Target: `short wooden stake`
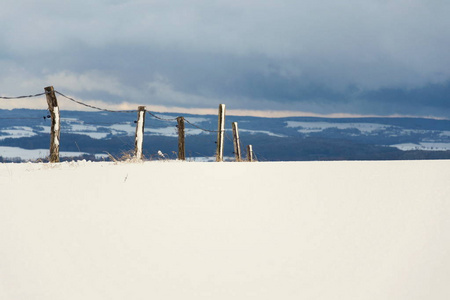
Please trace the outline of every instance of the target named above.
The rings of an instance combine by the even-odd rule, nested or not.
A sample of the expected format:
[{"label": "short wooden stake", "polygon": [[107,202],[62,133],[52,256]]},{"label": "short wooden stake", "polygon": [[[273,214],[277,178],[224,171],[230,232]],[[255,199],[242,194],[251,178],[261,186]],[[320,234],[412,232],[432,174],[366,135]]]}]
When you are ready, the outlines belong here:
[{"label": "short wooden stake", "polygon": [[180,160],[184,160],[186,159],[185,152],[185,130],[184,117],[179,116],[181,117],[177,117],[178,137],[178,159]]},{"label": "short wooden stake", "polygon": [[237,122],[233,122],[232,125],[233,134],[234,150],[236,161],[238,162],[242,160],[241,157],[240,139],[239,138],[238,124]]},{"label": "short wooden stake", "polygon": [[252,145],[248,145],[247,148],[247,161],[252,162],[253,162],[253,152]]},{"label": "short wooden stake", "polygon": [[138,112],[137,116],[138,118],[136,124],[135,145],[135,158],[141,160],[143,157],[143,149],[144,129],[145,123],[146,107],[144,106],[139,106],[138,108]]},{"label": "short wooden stake", "polygon": [[218,162],[222,162],[223,160],[224,141],[224,137],[225,125],[224,127],[225,119],[225,104],[220,104],[219,106],[218,121],[218,129],[217,140],[216,161]]},{"label": "short wooden stake", "polygon": [[60,137],[60,114],[56,96],[54,90],[53,86],[49,86],[44,88],[48,105],[48,109],[50,113],[51,117],[51,130],[50,135],[51,133],[50,142],[50,162],[54,163],[60,161],[59,155]]}]

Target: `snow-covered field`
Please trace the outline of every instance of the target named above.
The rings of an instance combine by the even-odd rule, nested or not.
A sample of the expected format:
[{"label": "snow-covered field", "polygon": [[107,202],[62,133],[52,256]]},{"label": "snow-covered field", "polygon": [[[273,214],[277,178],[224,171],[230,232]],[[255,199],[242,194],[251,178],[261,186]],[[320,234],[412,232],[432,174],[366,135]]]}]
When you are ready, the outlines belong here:
[{"label": "snow-covered field", "polygon": [[82,162],[51,164],[38,163],[0,164],[0,299],[22,300],[83,299],[312,299],[443,299],[450,299],[450,161],[435,161],[206,163],[160,161],[140,163],[98,163]]},{"label": "snow-covered field", "polygon": [[[24,160],[36,160],[43,159],[49,156],[49,149],[24,149],[17,147],[0,146],[0,156],[4,158],[11,159],[17,158]],[[80,152],[60,151],[60,157],[76,157],[81,156],[88,153]],[[97,154],[96,156],[101,157],[107,157],[107,155],[100,156],[101,154]]]},{"label": "snow-covered field", "polygon": [[411,143],[392,145],[392,146],[404,151],[416,150],[437,151],[446,151],[450,150],[450,143],[431,143],[424,142],[417,144]]},{"label": "snow-covered field", "polygon": [[334,128],[341,130],[350,129],[357,129],[364,134],[368,134],[372,133],[376,131],[385,130],[391,126],[381,124],[367,123],[343,123],[321,122],[306,122],[290,121],[286,122],[288,128],[300,128],[298,131],[302,133],[307,133],[305,134],[316,132],[320,132],[327,129]]}]

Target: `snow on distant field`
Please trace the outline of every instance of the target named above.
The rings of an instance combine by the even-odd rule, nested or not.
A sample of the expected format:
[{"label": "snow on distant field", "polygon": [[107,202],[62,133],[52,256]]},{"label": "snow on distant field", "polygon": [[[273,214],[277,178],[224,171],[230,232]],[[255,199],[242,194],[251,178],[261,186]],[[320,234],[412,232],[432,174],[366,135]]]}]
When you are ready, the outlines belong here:
[{"label": "snow on distant field", "polygon": [[[99,127],[104,127],[91,124],[85,124],[84,121],[76,119],[77,118],[64,118],[62,121],[63,129],[63,133],[67,132],[69,133],[82,135],[86,135],[94,139],[102,139],[107,137],[109,133],[107,132],[98,131]],[[44,131],[47,132],[51,131],[48,127],[48,131]],[[44,129],[47,130],[47,128]]]},{"label": "snow on distant field", "polygon": [[10,159],[19,158],[25,160],[35,160],[49,156],[49,150],[47,149],[35,149],[29,150],[16,147],[12,147],[0,146],[0,156],[4,158]]},{"label": "snow on distant field", "polygon": [[275,137],[279,137],[284,138],[282,137],[287,137],[287,136],[280,134],[276,134],[272,132],[268,131],[260,130],[255,130],[239,129],[239,132],[244,132],[252,134],[264,134]]},{"label": "snow on distant field", "polygon": [[37,134],[33,132],[33,128],[24,126],[13,126],[13,127],[6,129],[0,130],[0,140],[3,140],[7,138],[18,138],[31,137],[36,135]]},{"label": "snow on distant field", "polygon": [[422,142],[418,144],[411,143],[407,143],[401,144],[391,145],[391,147],[394,147],[404,151],[416,150],[437,151],[446,151],[450,150],[450,143],[440,143]]},{"label": "snow on distant field", "polygon": [[[169,126],[171,127],[157,128],[145,128],[145,135],[157,135],[171,137],[178,137],[178,131],[176,127],[174,126]],[[204,133],[202,130],[193,128],[185,128],[185,134],[188,135],[198,135]]]},{"label": "snow on distant field", "polygon": [[191,135],[195,135],[206,134],[204,133],[208,134],[210,132],[206,132],[200,129],[190,128],[185,128],[185,134],[188,136],[189,135],[193,136]]},{"label": "snow on distant field", "polygon": [[188,116],[188,120],[192,123],[197,124],[210,121],[209,119],[205,118],[198,117],[194,117],[190,116],[189,118]]},{"label": "snow on distant field", "polygon": [[[136,129],[135,124],[131,123],[121,123],[104,125],[86,124],[81,120],[74,118],[65,118],[61,120],[62,130],[61,134],[69,133],[88,136],[94,139],[102,139],[106,138],[110,135],[123,135],[134,136]],[[36,136],[38,134],[49,134],[50,130],[50,126],[40,125],[36,128],[34,128],[23,126],[15,126],[5,129],[0,130],[0,141],[9,138],[23,138]],[[153,135],[173,137],[178,137],[178,132],[175,125],[171,126],[156,128],[153,127],[145,128],[145,135]],[[13,153],[20,154],[13,157],[18,157],[24,154],[23,159],[37,159],[47,155],[42,155],[42,149],[38,149],[27,151],[23,151],[21,150],[4,151],[4,155],[15,155]],[[196,128],[185,128],[185,135],[197,135],[202,134],[205,132]],[[208,120],[209,119],[192,117],[190,121],[194,123],[200,123]]]},{"label": "snow on distant field", "polygon": [[78,124],[71,124],[69,129],[68,132],[70,133],[77,134],[86,135],[94,139],[102,139],[108,136],[109,132],[98,132],[98,127],[92,125]]},{"label": "snow on distant field", "polygon": [[36,132],[40,133],[49,134],[51,130],[51,127],[49,126],[43,126],[41,125],[37,128],[40,128],[40,130]]},{"label": "snow on distant field", "polygon": [[281,299],[286,300],[313,299],[317,300],[342,299],[448,300],[450,293],[450,201],[450,160],[433,161],[238,163],[206,163],[163,161],[139,163],[90,163],[84,161],[54,164],[0,164],[0,299],[28,300],[97,299],[119,300],[128,299],[238,299]]},{"label": "snow on distant field", "polygon": [[[172,137],[178,137],[178,132],[176,126],[167,126],[169,127],[153,128],[145,128],[144,131],[145,135],[156,135]],[[112,134],[116,135],[119,134],[125,134],[130,136],[134,136],[136,129],[134,125],[128,124],[115,124],[108,127],[103,126],[103,127],[111,130]],[[184,132],[188,135],[197,135],[203,133],[203,131],[199,129],[186,128]]]},{"label": "snow on distant field", "polygon": [[97,127],[92,125],[78,124],[71,124],[70,127],[70,131],[76,132],[83,131],[92,131],[96,132],[97,131]]},{"label": "snow on distant field", "polygon": [[163,136],[176,137],[178,136],[178,132],[176,127],[174,126],[170,126],[172,127],[158,128],[147,128],[144,130],[145,134],[159,135]]},{"label": "snow on distant field", "polygon": [[124,124],[117,124],[111,125],[108,127],[111,131],[114,134],[123,133],[127,135],[135,135],[136,130],[136,126],[134,124],[132,125],[131,123],[128,123]]},{"label": "snow on distant field", "polygon": [[[0,156],[4,158],[11,159],[19,158],[23,160],[36,160],[45,158],[49,156],[49,149],[25,149],[14,147],[0,146]],[[78,157],[87,154],[83,152],[75,152],[64,151],[60,152],[60,157]]]},{"label": "snow on distant field", "polygon": [[306,134],[311,133],[320,132],[326,129],[335,128],[342,130],[355,128],[359,130],[362,134],[369,134],[380,130],[384,130],[393,126],[371,123],[343,123],[321,122],[305,122],[291,121],[287,121],[287,128],[300,128],[298,131]]}]

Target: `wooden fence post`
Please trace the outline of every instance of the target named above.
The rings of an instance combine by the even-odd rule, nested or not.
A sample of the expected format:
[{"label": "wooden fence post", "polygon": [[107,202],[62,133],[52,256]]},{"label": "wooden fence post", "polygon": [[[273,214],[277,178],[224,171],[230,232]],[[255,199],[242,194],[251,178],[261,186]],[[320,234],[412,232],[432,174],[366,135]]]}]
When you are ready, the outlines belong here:
[{"label": "wooden fence post", "polygon": [[216,161],[218,162],[222,162],[223,160],[224,140],[224,134],[225,126],[224,128],[225,116],[225,107],[224,103],[219,105],[218,122],[218,131],[217,140]]},{"label": "wooden fence post", "polygon": [[247,148],[247,161],[252,162],[253,162],[253,152],[252,145],[248,145]]},{"label": "wooden fence post", "polygon": [[234,150],[236,161],[239,162],[241,161],[241,152],[239,135],[238,128],[238,124],[237,122],[233,122],[232,125],[233,132]]},{"label": "wooden fence post", "polygon": [[141,160],[143,157],[143,147],[144,131],[145,121],[146,107],[144,106],[139,106],[138,109],[138,119],[136,123],[135,145],[135,158]]},{"label": "wooden fence post", "polygon": [[182,116],[178,117],[177,118],[178,138],[178,159],[180,160],[184,160],[186,159],[185,152],[185,130],[184,117],[180,117]]},{"label": "wooden fence post", "polygon": [[51,133],[50,142],[50,159],[49,159],[51,163],[59,162],[60,160],[59,156],[60,136],[60,114],[56,96],[54,90],[53,86],[49,86],[44,88],[48,105],[48,107],[51,117],[51,130],[50,135]]}]

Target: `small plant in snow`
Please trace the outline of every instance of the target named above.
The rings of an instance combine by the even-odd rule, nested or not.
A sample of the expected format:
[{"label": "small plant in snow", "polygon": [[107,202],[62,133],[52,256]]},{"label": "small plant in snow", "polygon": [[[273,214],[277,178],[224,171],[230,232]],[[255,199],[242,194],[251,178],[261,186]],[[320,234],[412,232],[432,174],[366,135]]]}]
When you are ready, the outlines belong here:
[{"label": "small plant in snow", "polygon": [[158,155],[159,156],[163,159],[166,159],[166,157],[159,149],[157,153]]},{"label": "small plant in snow", "polygon": [[121,162],[141,162],[142,160],[135,157],[134,153],[135,152],[131,150],[129,151],[123,151],[120,156],[114,156],[109,153],[107,153],[110,160],[116,163]]}]

